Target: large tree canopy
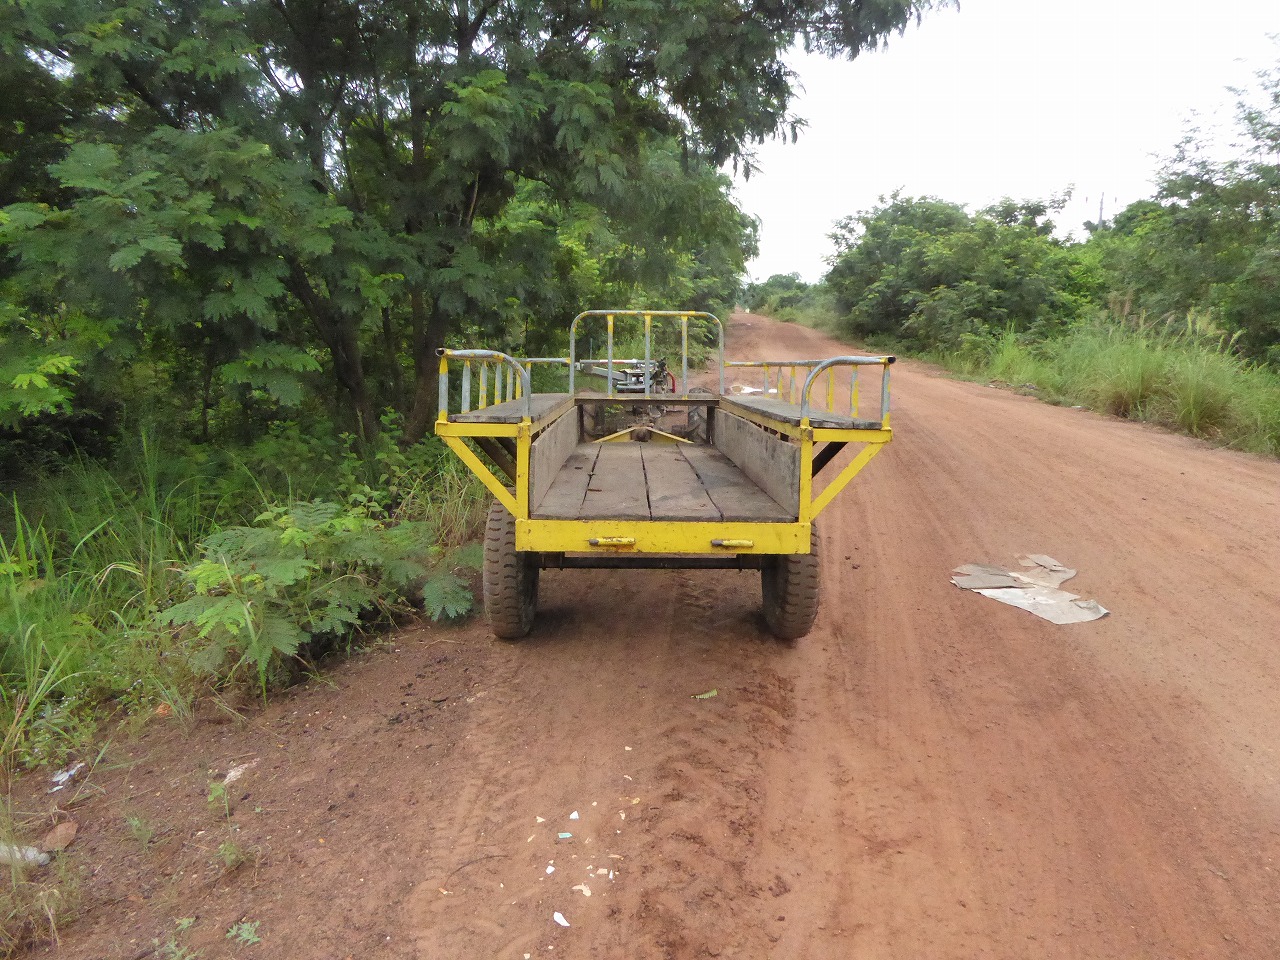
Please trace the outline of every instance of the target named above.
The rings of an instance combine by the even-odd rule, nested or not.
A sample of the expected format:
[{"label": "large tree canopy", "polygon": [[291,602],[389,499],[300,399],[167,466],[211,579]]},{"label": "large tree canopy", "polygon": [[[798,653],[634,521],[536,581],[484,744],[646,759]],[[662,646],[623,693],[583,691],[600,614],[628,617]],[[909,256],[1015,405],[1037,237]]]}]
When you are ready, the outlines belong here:
[{"label": "large tree canopy", "polygon": [[627,272],[601,274],[600,259],[627,266],[633,277],[680,274],[685,282],[644,287],[697,307],[730,297],[754,238],[753,228],[731,203],[720,164],[749,162],[751,144],[791,128],[792,77],[782,57],[796,40],[830,54],[855,55],[901,30],[936,0],[573,0],[564,3],[517,0],[24,0],[0,13],[0,50],[28,100],[0,108],[1,241],[15,254],[0,281],[13,376],[0,415],[55,409],[66,402],[65,377],[144,355],[167,358],[171,380],[185,387],[206,428],[220,389],[237,386],[288,405],[321,376],[362,434],[375,430],[380,406],[404,410],[410,438],[425,432],[434,410],[434,349],[462,332],[493,332],[578,308],[568,293],[625,292]]}]

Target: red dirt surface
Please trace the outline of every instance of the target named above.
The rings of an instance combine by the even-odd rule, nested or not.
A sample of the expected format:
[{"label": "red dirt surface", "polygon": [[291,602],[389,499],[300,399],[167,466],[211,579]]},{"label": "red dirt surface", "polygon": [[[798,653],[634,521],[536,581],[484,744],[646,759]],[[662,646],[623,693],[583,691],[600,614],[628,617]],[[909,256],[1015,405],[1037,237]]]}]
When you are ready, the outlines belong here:
[{"label": "red dirt surface", "polygon": [[[814,632],[794,645],[771,640],[760,626],[758,575],[743,572],[543,572],[540,622],[525,643],[494,642],[478,619],[460,627],[421,626],[236,720],[212,714],[185,731],[171,720],[111,749],[72,811],[82,827],[67,862],[81,877],[81,915],[46,952],[69,958],[162,958],[167,941],[210,958],[783,958],[1280,957],[1280,585],[1280,464],[970,383],[951,381],[920,365],[894,367],[894,442],[821,518],[823,606]],[[1113,611],[1096,623],[1059,627],[949,585],[950,569],[964,562],[1009,563],[1020,552],[1046,553],[1081,571],[1067,586]],[[735,358],[806,358],[848,351],[815,331],[739,314],[729,328]],[[249,760],[258,762],[233,785],[229,819],[206,801],[210,783]],[[213,862],[228,838],[251,859],[231,873]],[[256,922],[260,943],[244,947],[225,935],[236,921]],[[126,818],[156,831],[145,846]]]}]

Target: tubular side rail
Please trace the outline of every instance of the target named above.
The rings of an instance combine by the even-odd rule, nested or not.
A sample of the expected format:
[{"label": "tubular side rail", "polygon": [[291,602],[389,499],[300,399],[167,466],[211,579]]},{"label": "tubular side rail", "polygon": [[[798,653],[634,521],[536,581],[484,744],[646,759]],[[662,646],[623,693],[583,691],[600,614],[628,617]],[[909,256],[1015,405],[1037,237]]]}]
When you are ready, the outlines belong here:
[{"label": "tubular side rail", "polygon": [[[844,356],[817,360],[728,361],[726,367],[761,369],[763,374],[763,394],[767,397],[772,391],[779,399],[802,406],[802,417],[807,417],[813,408],[812,391],[822,373],[827,375],[824,410],[837,413],[836,393],[834,375],[836,366],[850,367],[849,404],[850,416],[857,418],[859,411],[859,366],[881,366],[884,370],[881,387],[881,420],[886,422],[888,415],[889,366],[897,359],[891,356],[866,357],[862,356]],[[803,383],[798,374],[800,370],[807,371]],[[771,380],[771,371],[777,372]]]},{"label": "tubular side rail", "polygon": [[[724,328],[722,322],[713,314],[697,311],[637,310],[621,310],[604,309],[585,311],[576,316],[570,325],[569,392],[574,394],[575,374],[578,365],[576,355],[576,336],[579,323],[585,319],[603,317],[606,322],[606,338],[607,396],[613,396],[613,366],[621,361],[613,357],[615,318],[638,317],[643,319],[645,353],[643,358],[645,370],[651,369],[652,357],[652,322],[654,318],[678,320],[681,332],[681,395],[687,396],[689,391],[688,360],[688,326],[691,319],[705,319],[715,322],[718,338],[719,393],[724,394]],[[651,386],[646,372],[644,397],[651,396]]]},{"label": "tubular side rail", "polygon": [[[506,401],[523,399],[523,420],[528,423],[531,419],[531,396],[530,367],[535,363],[552,362],[545,358],[520,360],[497,351],[475,349],[455,350],[440,347],[436,352],[440,359],[438,386],[439,409],[437,422],[447,422],[449,397],[449,359],[462,361],[460,413],[467,413],[471,410],[472,388],[472,363],[479,366],[478,389],[478,409],[483,409],[490,405],[490,379],[492,383],[493,405]],[[503,367],[506,373],[504,394],[504,378],[501,374]]]},{"label": "tubular side rail", "polygon": [[[781,400],[794,404],[799,404],[802,384],[798,371],[814,369],[824,360],[796,360],[792,361],[730,361],[725,365],[729,367],[761,369],[763,374],[763,394],[767,397],[772,392]],[[858,401],[858,372],[855,366],[851,371],[849,403],[851,414],[855,415]],[[827,411],[836,412],[834,369],[828,369]],[[776,371],[775,377],[771,382],[771,371]]]},{"label": "tubular side rail", "polygon": [[[853,368],[852,372],[854,387],[851,393],[851,415],[856,418],[858,414],[858,399],[856,389],[856,378],[857,368],[861,366],[880,366],[882,370],[880,409],[880,422],[887,428],[889,417],[890,379],[890,367],[897,359],[892,356],[867,357],[843,356],[826,359],[814,366],[807,377],[801,392],[801,418],[803,423],[809,419],[811,404],[811,391],[817,379],[824,370],[831,371],[837,366],[849,366]],[[828,392],[830,396],[831,390],[829,382]]]}]

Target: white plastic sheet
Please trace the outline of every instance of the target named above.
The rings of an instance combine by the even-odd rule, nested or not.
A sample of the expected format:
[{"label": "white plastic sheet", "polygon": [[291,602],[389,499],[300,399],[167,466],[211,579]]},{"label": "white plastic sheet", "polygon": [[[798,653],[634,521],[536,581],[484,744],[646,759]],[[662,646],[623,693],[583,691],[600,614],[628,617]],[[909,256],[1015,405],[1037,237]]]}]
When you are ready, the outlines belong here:
[{"label": "white plastic sheet", "polygon": [[1076,595],[1060,589],[1060,585],[1075,576],[1076,572],[1046,555],[1033,554],[1019,557],[1020,569],[1007,569],[989,565],[967,564],[953,570],[952,584],[1006,604],[1028,611],[1045,620],[1059,625],[1092,621],[1107,615],[1109,611],[1094,600],[1084,600]]}]

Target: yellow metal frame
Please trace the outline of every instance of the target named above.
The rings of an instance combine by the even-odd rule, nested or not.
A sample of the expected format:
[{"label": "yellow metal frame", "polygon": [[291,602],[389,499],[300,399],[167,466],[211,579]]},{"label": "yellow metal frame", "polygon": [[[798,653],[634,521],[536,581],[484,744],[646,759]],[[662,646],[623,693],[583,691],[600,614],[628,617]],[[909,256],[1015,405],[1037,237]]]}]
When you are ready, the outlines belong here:
[{"label": "yellow metal frame", "polygon": [[770,523],[707,521],[591,520],[542,520],[518,518],[516,522],[516,550],[523,551],[577,553],[742,554],[796,554],[809,552],[810,523]]},{"label": "yellow metal frame", "polygon": [[[514,424],[454,422],[442,411],[434,430],[516,519],[516,550],[553,553],[770,554],[808,554],[812,522],[892,438],[892,430],[813,428],[805,417],[799,426],[733,405],[730,412],[800,443],[799,514],[794,522],[599,520],[543,520],[530,517],[529,488],[531,447],[534,435],[554,420],[540,418],[537,428],[527,417]],[[465,442],[466,437],[505,437],[515,439],[517,483],[512,491]],[[814,445],[825,442],[861,443],[866,445],[814,496]]]}]

